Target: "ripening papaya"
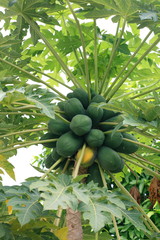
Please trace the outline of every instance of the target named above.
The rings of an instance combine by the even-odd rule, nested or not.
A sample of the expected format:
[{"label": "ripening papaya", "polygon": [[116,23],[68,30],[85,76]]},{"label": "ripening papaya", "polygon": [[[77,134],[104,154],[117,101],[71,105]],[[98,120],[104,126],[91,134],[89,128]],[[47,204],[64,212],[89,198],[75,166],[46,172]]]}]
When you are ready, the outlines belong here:
[{"label": "ripening papaya", "polygon": [[[84,152],[81,163],[82,166],[87,167],[92,165],[96,157],[96,149],[92,148],[91,148],[87,146],[84,151]],[[80,157],[82,153],[82,147],[77,153],[75,158],[77,161]]]}]

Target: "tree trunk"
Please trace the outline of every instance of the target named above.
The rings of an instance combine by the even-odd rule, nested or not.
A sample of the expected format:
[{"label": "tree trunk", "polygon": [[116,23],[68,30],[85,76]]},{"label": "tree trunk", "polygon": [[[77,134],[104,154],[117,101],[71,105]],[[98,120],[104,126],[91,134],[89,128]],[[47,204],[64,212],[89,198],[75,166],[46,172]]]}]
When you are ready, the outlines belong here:
[{"label": "tree trunk", "polygon": [[75,211],[70,208],[68,208],[67,211],[66,218],[66,222],[68,229],[68,240],[83,240],[83,233],[81,221],[81,213],[79,211]]}]

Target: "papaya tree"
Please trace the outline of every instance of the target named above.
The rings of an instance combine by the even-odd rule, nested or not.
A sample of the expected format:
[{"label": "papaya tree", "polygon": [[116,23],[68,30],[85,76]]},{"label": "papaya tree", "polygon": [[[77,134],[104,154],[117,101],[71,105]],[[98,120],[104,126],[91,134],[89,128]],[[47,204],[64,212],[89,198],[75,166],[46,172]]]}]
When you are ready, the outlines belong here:
[{"label": "papaya tree", "polygon": [[[152,216],[158,214],[160,183],[159,167],[160,153],[160,112],[159,48],[160,35],[159,20],[160,4],[157,0],[113,0],[91,0],[87,1],[73,0],[0,0],[0,16],[1,24],[0,45],[0,141],[1,145],[0,154],[0,173],[4,175],[4,171],[14,179],[14,170],[9,158],[17,154],[18,149],[34,145],[43,144],[43,153],[36,157],[37,164],[35,168],[42,173],[42,177],[31,177],[19,186],[6,186],[0,185],[1,198],[0,227],[0,239],[31,240],[35,239],[42,240],[57,239],[61,240],[114,239],[141,239],[159,239],[160,234],[157,218]],[[152,214],[146,209],[146,205],[140,204],[138,190],[134,185],[131,190],[128,178],[144,184],[146,179],[151,182],[150,195]],[[124,235],[123,226],[127,226],[128,222],[135,235]],[[101,26],[103,21],[105,28]]]}]

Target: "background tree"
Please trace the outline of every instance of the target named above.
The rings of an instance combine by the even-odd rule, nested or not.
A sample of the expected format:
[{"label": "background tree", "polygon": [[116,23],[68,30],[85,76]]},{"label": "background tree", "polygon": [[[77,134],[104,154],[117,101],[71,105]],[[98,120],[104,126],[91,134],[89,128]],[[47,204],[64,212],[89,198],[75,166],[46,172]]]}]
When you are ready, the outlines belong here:
[{"label": "background tree", "polygon": [[[31,0],[2,0],[0,4],[1,8],[0,17],[3,21],[3,32],[0,36],[0,71],[1,75],[0,108],[0,124],[1,136],[0,165],[2,174],[4,169],[13,179],[14,175],[13,166],[6,160],[17,153],[17,149],[41,143],[45,146],[44,151],[38,159],[39,165],[38,170],[44,173],[41,178],[31,178],[19,186],[9,187],[0,185],[1,195],[0,239],[22,239],[26,240],[39,239],[58,239],[81,240],[83,234],[83,239],[137,239],[141,238],[152,239],[159,239],[158,221],[152,215],[152,219],[146,214],[149,210],[145,208],[146,202],[139,205],[139,190],[142,194],[142,186],[146,177],[148,186],[151,179],[148,175],[154,176],[150,190],[153,212],[157,215],[159,198],[159,125],[160,120],[159,83],[159,71],[158,44],[160,39],[159,32],[159,11],[160,5],[158,1],[119,0],[109,1],[102,0],[82,1]],[[86,149],[86,142],[80,136],[74,139],[78,145],[76,152],[82,147],[82,151],[78,157],[73,154],[69,155],[59,147],[60,157],[46,170],[46,160],[64,132],[58,132],[53,136],[46,138],[46,134],[49,130],[49,122],[59,119],[73,131],[73,125],[71,115],[66,113],[66,106],[64,110],[62,104],[68,102],[76,88],[81,90],[87,98],[86,102],[82,97],[83,108],[87,108],[89,103],[97,111],[114,113],[115,119],[104,118],[97,127],[97,118],[93,117],[94,110],[87,112],[94,123],[93,127],[103,130],[105,136],[111,136],[110,142],[117,133],[122,133],[123,141],[135,147],[137,151],[129,152],[127,146],[127,152],[116,148],[118,159],[123,159],[121,169],[104,169],[99,161],[95,160],[93,169],[100,172],[100,183],[105,187],[100,186],[92,181],[87,184],[89,168],[82,165]],[[101,29],[98,24],[98,18],[104,18],[107,25],[109,17],[115,27],[115,36]],[[134,133],[135,139],[128,139],[126,133]],[[147,34],[141,37],[141,33],[143,28],[147,28]],[[131,229],[128,235],[124,234],[128,225]],[[101,100],[94,100],[94,104],[92,104],[94,96],[100,96]],[[130,178],[135,180],[135,185],[129,184]],[[90,156],[101,156],[92,151]],[[70,149],[75,144],[70,141]],[[132,236],[133,228],[138,228]],[[63,87],[64,91],[59,90],[58,86]],[[86,130],[83,125],[81,131]],[[75,108],[76,114],[80,113]]]}]

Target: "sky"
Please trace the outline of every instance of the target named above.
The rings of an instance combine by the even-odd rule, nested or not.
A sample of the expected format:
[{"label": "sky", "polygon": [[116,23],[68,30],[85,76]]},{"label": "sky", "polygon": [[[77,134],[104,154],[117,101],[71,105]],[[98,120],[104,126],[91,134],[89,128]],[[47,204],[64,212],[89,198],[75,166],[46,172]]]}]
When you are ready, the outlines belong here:
[{"label": "sky", "polygon": [[[14,185],[19,184],[24,181],[28,178],[34,176],[41,176],[41,173],[40,173],[33,168],[31,164],[34,162],[34,156],[35,156],[39,155],[42,151],[42,145],[37,145],[39,146],[31,146],[27,148],[18,149],[17,154],[17,155],[9,159],[9,163],[10,161],[14,167],[15,174],[16,178],[16,181],[15,181],[9,177],[6,173],[3,175],[1,175],[1,176],[3,180],[2,181],[3,185]],[[106,32],[109,33],[115,34],[116,28],[115,24],[113,24],[111,20],[107,20],[107,24],[103,19],[99,19],[97,22],[100,28],[108,31]],[[146,36],[147,32],[148,29],[146,29],[141,32],[141,34],[142,38]],[[65,94],[67,94],[64,89],[65,88],[60,87],[57,89]],[[2,22],[0,22],[0,27],[2,26]]]}]

